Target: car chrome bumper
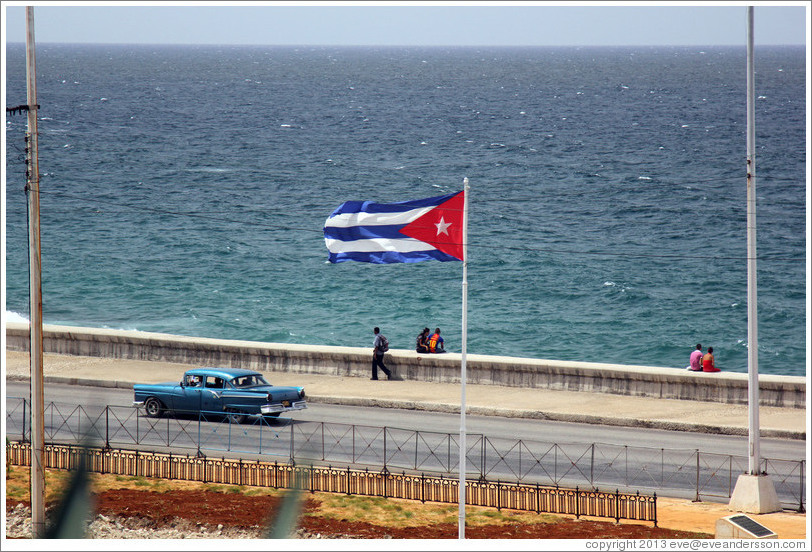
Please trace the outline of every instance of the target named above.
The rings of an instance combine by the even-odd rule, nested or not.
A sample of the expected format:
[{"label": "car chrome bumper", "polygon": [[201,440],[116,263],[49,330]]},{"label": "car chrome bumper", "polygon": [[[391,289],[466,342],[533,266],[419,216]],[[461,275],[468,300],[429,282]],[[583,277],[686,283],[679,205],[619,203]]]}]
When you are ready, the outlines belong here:
[{"label": "car chrome bumper", "polygon": [[267,415],[285,412],[307,409],[306,401],[296,401],[290,402],[286,401],[282,403],[268,404],[261,406],[261,412],[263,415]]},{"label": "car chrome bumper", "polygon": [[133,401],[133,407],[138,408],[143,407],[145,403],[145,401]]}]

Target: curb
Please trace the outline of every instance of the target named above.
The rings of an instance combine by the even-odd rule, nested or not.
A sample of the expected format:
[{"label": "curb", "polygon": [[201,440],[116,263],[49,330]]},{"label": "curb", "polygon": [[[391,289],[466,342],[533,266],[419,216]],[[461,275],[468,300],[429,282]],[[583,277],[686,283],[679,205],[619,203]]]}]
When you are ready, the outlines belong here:
[{"label": "curb", "polygon": [[[747,427],[727,426],[719,426],[660,420],[647,420],[631,418],[598,416],[581,414],[560,413],[530,410],[513,410],[490,407],[469,406],[466,410],[468,415],[477,415],[546,420],[551,421],[613,426],[692,432],[723,435],[747,436],[749,432]],[[370,406],[382,408],[396,408],[447,413],[460,413],[460,406],[455,404],[422,402],[367,398],[339,397],[308,395],[309,400],[319,403],[352,406]],[[806,440],[806,432],[761,428],[760,437],[795,440]]]},{"label": "curb", "polygon": [[[494,416],[613,426],[631,427],[725,435],[748,436],[748,427],[720,426],[661,420],[647,420],[631,418],[548,412],[536,410],[516,410],[492,407],[469,406],[466,411],[471,415]],[[308,395],[308,400],[317,403],[337,405],[403,409],[447,413],[460,413],[460,406],[455,404],[389,399],[350,397],[340,397],[325,395]],[[57,376],[46,376],[45,382],[62,384],[124,389],[131,389],[134,383],[129,381],[88,379]],[[806,432],[777,429],[761,428],[760,437],[795,440],[806,440]],[[30,377],[20,376],[6,376],[9,381],[29,381]]]}]

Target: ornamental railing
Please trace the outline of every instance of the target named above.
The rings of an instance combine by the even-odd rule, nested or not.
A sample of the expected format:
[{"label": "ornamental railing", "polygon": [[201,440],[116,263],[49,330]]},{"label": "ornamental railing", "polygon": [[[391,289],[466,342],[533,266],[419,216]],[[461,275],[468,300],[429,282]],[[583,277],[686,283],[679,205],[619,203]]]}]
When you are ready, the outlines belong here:
[{"label": "ornamental railing", "polygon": [[[79,406],[67,408],[50,402],[45,408],[45,440],[52,443],[77,444],[89,442],[107,447],[136,448],[170,451],[192,451],[198,456],[221,454],[250,456],[290,463],[312,462],[452,475],[459,466],[459,435],[455,434],[353,424],[300,421],[281,418],[270,421],[259,416],[239,425],[216,411],[154,418],[145,417],[131,406],[107,406],[94,409]],[[467,476],[476,479],[513,481],[551,486],[617,488],[627,492],[641,490],[696,500],[731,498],[738,475],[748,471],[748,457],[704,452],[694,449],[671,449],[591,443],[558,443],[490,437],[480,434],[468,434],[466,456]],[[783,507],[805,512],[805,461],[762,458],[759,472],[770,474]],[[27,400],[9,397],[7,401],[6,434],[22,441],[30,440],[30,406]]]},{"label": "ornamental railing", "polygon": [[[375,471],[308,465],[294,465],[256,460],[203,458],[198,456],[165,454],[153,452],[84,447],[69,445],[45,445],[45,468],[74,470],[82,465],[88,472],[222,484],[289,489],[413,500],[424,502],[457,503],[459,499],[459,480],[438,475],[394,473],[387,470]],[[542,513],[563,514],[622,520],[652,521],[657,526],[656,493],[651,496],[577,488],[571,489],[528,484],[481,480],[466,480],[466,505]],[[7,465],[31,466],[30,443],[8,442],[6,449]]]}]

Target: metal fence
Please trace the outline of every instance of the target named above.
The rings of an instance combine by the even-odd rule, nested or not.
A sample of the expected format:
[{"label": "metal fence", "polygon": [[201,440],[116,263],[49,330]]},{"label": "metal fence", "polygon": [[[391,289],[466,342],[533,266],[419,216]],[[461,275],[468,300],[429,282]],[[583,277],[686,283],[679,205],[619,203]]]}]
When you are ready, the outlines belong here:
[{"label": "metal fence", "polygon": [[[385,469],[377,472],[342,468],[295,465],[236,459],[216,459],[147,452],[59,445],[47,445],[44,452],[46,468],[73,470],[81,464],[90,472],[238,485],[280,488],[297,488],[310,491],[414,500],[424,502],[457,503],[459,499],[459,480],[423,474],[392,473]],[[527,484],[466,480],[466,505],[544,513],[567,514],[571,515],[633,520],[657,522],[656,493],[652,496],[592,490],[553,488]],[[31,466],[31,452],[29,443],[7,443],[7,464]]]},{"label": "metal fence", "polygon": [[[397,428],[281,419],[269,421],[259,416],[239,425],[220,413],[208,412],[153,419],[139,415],[139,410],[129,406],[108,406],[91,409],[79,406],[66,409],[51,402],[45,409],[45,439],[52,443],[98,443],[108,447],[129,447],[192,451],[199,456],[215,453],[256,455],[264,459],[274,458],[287,463],[314,462],[446,474],[455,473],[459,464],[459,435]],[[591,443],[571,444],[489,437],[479,434],[467,434],[467,477],[485,480],[506,480],[550,486],[618,488],[630,492],[637,490],[658,492],[698,500],[731,498],[738,475],[748,471],[748,457],[701,452],[697,449],[671,449]],[[760,471],[771,475],[783,507],[805,512],[805,461],[762,458]],[[23,441],[30,439],[30,428],[26,426],[31,407],[25,399],[7,398],[6,433]]]}]

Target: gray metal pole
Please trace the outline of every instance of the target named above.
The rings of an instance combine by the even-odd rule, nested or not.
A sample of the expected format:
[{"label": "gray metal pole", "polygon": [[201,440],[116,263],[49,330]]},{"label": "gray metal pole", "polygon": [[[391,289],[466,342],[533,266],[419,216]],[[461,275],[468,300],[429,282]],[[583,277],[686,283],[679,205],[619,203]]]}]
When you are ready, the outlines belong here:
[{"label": "gray metal pole", "polygon": [[461,395],[459,471],[459,506],[458,539],[465,539],[465,521],[466,513],[465,509],[466,497],[466,455],[467,451],[466,436],[466,415],[467,349],[467,290],[468,286],[467,277],[467,228],[469,184],[468,178],[464,178],[464,195],[462,244],[463,254],[462,299],[462,328],[461,359]]},{"label": "gray metal pole", "polygon": [[750,5],[747,9],[747,150],[747,290],[748,318],[748,403],[749,425],[749,474],[758,475],[760,461],[759,440],[759,405],[757,287],[756,252],[756,174],[755,151],[755,97],[754,74],[754,8]]},{"label": "gray metal pole", "polygon": [[33,537],[44,538],[45,530],[44,432],[44,389],[43,366],[41,265],[40,218],[38,155],[37,105],[36,72],[33,7],[26,7],[26,21],[27,27],[26,42],[27,92],[28,116],[27,140],[27,183],[26,187],[28,208],[29,242],[30,322],[30,388],[32,405],[31,412],[31,500]]}]

